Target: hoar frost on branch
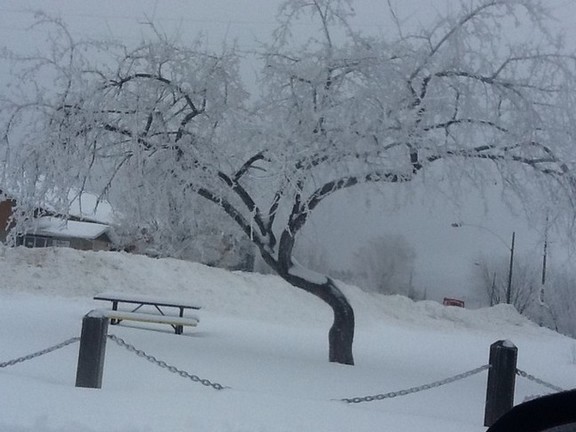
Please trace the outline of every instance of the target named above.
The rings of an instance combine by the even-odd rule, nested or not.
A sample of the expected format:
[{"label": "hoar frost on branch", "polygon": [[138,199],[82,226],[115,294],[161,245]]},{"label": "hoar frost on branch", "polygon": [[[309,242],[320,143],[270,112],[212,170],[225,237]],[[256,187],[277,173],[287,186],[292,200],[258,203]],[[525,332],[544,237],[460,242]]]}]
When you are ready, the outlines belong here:
[{"label": "hoar frost on branch", "polygon": [[[191,194],[203,197],[231,218],[255,245],[266,263],[287,281],[323,300],[335,311],[329,335],[329,360],[353,365],[354,312],[334,280],[304,271],[292,256],[297,238],[316,208],[327,198],[344,189],[368,183],[387,185],[408,182],[435,165],[449,176],[459,172],[474,179],[478,185],[498,179],[527,202],[545,197],[573,216],[574,106],[576,66],[574,56],[565,53],[547,26],[547,13],[539,0],[482,0],[458,2],[460,9],[415,32],[402,29],[396,14],[397,36],[369,37],[353,29],[351,2],[342,0],[286,1],[279,10],[279,26],[274,39],[263,51],[262,96],[250,104],[238,76],[240,56],[233,46],[215,54],[207,51],[199,40],[188,47],[155,31],[152,39],[132,48],[117,43],[75,42],[61,22],[42,16],[38,22],[54,26],[53,46],[46,54],[18,59],[24,84],[21,92],[2,98],[1,112],[4,125],[2,180],[37,193],[36,185],[66,192],[71,186],[121,198],[134,210],[150,212],[168,208],[187,213]],[[319,30],[301,43],[296,40],[295,24],[311,16]]]}]

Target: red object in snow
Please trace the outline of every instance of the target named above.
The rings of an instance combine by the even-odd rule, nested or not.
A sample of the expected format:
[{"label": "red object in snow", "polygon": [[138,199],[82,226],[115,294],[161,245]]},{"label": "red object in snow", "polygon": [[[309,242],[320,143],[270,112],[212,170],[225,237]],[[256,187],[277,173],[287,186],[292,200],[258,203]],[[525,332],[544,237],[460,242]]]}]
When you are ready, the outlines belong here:
[{"label": "red object in snow", "polygon": [[446,306],[453,306],[465,308],[465,304],[463,300],[456,299],[452,298],[449,298],[445,297],[443,301],[443,305]]}]

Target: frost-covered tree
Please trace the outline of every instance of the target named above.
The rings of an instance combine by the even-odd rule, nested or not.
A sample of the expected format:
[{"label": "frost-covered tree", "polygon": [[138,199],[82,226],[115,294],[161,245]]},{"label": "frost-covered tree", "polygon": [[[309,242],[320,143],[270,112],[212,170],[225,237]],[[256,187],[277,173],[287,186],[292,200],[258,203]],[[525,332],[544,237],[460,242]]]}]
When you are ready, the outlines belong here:
[{"label": "frost-covered tree", "polygon": [[576,337],[576,277],[571,266],[564,266],[561,268],[551,268],[551,276],[546,283],[546,286],[542,286],[538,307],[533,309],[531,316],[535,321],[555,330],[572,337]]},{"label": "frost-covered tree", "polygon": [[116,216],[114,229],[115,237],[115,244],[117,248],[156,257],[170,257],[198,262],[212,266],[233,270],[253,271],[255,254],[252,244],[236,224],[214,206],[206,206],[203,199],[191,191],[184,195],[177,188],[166,191],[166,195],[147,201],[124,199],[126,195],[130,196],[129,191],[123,191],[120,196],[108,197],[113,204]]},{"label": "frost-covered tree", "polygon": [[490,306],[502,303],[506,303],[509,296],[510,302],[520,314],[525,314],[538,303],[541,287],[540,279],[541,275],[541,269],[538,262],[526,256],[521,256],[516,258],[513,264],[513,277],[510,284],[510,288],[508,288],[509,269],[509,257],[484,257],[476,263],[479,282],[482,290],[487,295]]},{"label": "frost-covered tree", "polygon": [[[1,181],[16,179],[24,192],[39,194],[46,189],[65,191],[72,186],[120,195],[135,202],[156,203],[162,212],[169,197],[184,200],[189,193],[197,194],[229,216],[255,245],[265,262],[285,280],[325,301],[335,313],[329,334],[329,359],[335,362],[353,364],[354,311],[342,291],[330,277],[311,272],[295,261],[293,253],[299,234],[321,203],[345,189],[369,183],[391,188],[428,172],[434,188],[434,176],[448,178],[456,188],[462,175],[471,178],[479,187],[486,182],[500,181],[529,205],[536,201],[544,208],[544,197],[564,211],[573,201],[575,58],[564,53],[559,40],[546,28],[546,11],[539,0],[462,0],[455,11],[415,30],[398,28],[397,36],[369,37],[351,28],[352,7],[346,0],[289,0],[282,5],[274,41],[264,48],[261,92],[248,102],[238,76],[238,53],[232,48],[211,54],[198,42],[188,46],[159,34],[133,48],[114,43],[74,42],[63,25],[56,20],[50,49],[21,60],[21,93],[15,85],[1,102],[4,123]],[[316,22],[318,32],[308,37],[300,33]]]},{"label": "frost-covered tree", "polygon": [[[539,324],[573,337],[576,333],[576,293],[574,289],[576,279],[573,271],[568,265],[552,266],[547,269],[548,276],[543,285],[542,280],[542,263],[527,256],[520,256],[514,263],[514,275],[511,286],[511,303],[517,311]],[[484,257],[476,265],[477,279],[482,290],[486,293],[491,306],[506,301],[507,291],[508,257]]]}]

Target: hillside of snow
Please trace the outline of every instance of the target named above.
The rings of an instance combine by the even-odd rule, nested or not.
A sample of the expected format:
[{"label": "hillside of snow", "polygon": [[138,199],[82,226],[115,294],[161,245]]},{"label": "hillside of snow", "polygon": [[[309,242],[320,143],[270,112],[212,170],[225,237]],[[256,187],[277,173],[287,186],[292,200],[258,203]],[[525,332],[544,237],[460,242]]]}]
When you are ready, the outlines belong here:
[{"label": "hillside of snow", "polygon": [[[512,341],[519,349],[518,368],[562,388],[576,387],[576,341],[540,327],[521,316],[507,305],[475,310],[447,307],[431,301],[415,302],[403,297],[368,294],[353,286],[342,286],[356,312],[355,367],[330,364],[327,360],[327,334],[331,321],[331,310],[320,301],[274,276],[225,271],[194,263],[111,252],[81,252],[65,248],[32,249],[0,247],[0,345],[0,364],[80,335],[82,317],[89,311],[106,305],[91,298],[101,291],[116,291],[176,298],[201,305],[199,326],[176,336],[169,327],[122,324],[108,330],[141,350],[183,370],[228,387],[220,392],[173,374],[108,341],[102,390],[74,388],[78,349],[76,343],[44,356],[0,369],[0,430],[17,432],[126,431],[220,431],[224,432],[345,431],[483,431],[486,372],[440,387],[392,399],[348,405],[338,399],[387,393],[437,381],[487,364],[490,343],[504,339]],[[516,402],[550,390],[533,382],[518,377]]]}]

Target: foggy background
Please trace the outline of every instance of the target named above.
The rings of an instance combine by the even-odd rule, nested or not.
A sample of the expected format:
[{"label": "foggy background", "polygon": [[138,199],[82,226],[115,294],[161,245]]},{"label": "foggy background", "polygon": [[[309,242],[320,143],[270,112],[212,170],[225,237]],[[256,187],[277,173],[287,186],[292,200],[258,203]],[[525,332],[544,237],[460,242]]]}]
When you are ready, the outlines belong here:
[{"label": "foggy background", "polygon": [[[512,232],[516,231],[516,255],[531,255],[536,259],[542,255],[546,225],[543,217],[528,221],[520,206],[504,205],[498,185],[487,187],[482,195],[463,182],[459,199],[442,193],[442,179],[424,177],[408,185],[388,185],[379,189],[373,187],[355,188],[336,195],[325,202],[311,219],[300,244],[302,256],[316,256],[320,265],[343,270],[355,265],[355,252],[370,239],[388,235],[402,235],[415,251],[413,287],[428,298],[441,301],[444,296],[466,299],[468,305],[475,306],[486,300],[469,284],[475,265],[482,256],[508,257]],[[30,29],[34,10],[40,9],[51,15],[62,17],[75,37],[110,38],[136,43],[142,36],[150,35],[150,20],[163,33],[180,37],[183,42],[194,39],[199,32],[203,34],[210,48],[217,50],[223,43],[236,43],[247,56],[242,68],[248,90],[253,90],[259,65],[251,60],[260,43],[267,41],[276,24],[274,19],[279,0],[159,0],[0,0],[0,45],[22,53],[43,45],[47,35],[42,29]],[[393,34],[397,30],[389,16],[387,2],[383,0],[358,0],[354,5],[357,15],[353,23],[368,34]],[[450,7],[450,0],[389,0],[398,12],[398,19],[407,30]],[[547,4],[557,19],[557,26],[567,32],[569,48],[576,47],[576,29],[572,28],[576,17],[576,2],[569,0],[548,0]],[[548,263],[557,266],[569,266],[572,261],[570,248],[561,234],[550,232]],[[438,194],[423,194],[418,185],[428,181],[438,182]],[[7,65],[0,63],[0,80],[6,81]],[[317,28],[303,24],[300,28],[303,36]],[[453,228],[451,223],[461,223],[463,227]]]}]

